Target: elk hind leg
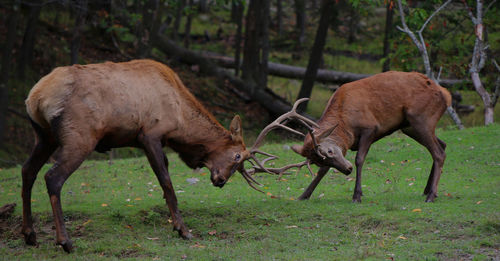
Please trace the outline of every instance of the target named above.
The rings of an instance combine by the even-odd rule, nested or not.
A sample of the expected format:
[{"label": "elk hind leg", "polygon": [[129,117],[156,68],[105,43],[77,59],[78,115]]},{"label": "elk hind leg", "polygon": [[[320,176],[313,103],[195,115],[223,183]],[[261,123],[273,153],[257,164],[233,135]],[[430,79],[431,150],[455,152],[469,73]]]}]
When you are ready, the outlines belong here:
[{"label": "elk hind leg", "polygon": [[22,233],[24,236],[26,244],[31,245],[36,245],[36,234],[33,228],[32,214],[31,209],[31,196],[32,188],[38,173],[42,167],[44,165],[55,150],[56,146],[52,144],[39,132],[37,132],[36,142],[33,150],[29,158],[24,164],[22,168],[22,191],[23,213]]},{"label": "elk hind leg", "polygon": [[[45,178],[47,188],[53,213],[56,230],[56,243],[62,246],[64,250],[69,253],[73,249],[72,242],[68,235],[64,222],[62,209],[61,205],[60,194],[63,185],[69,177],[81,164],[88,155],[93,150],[93,146],[87,144],[83,145],[81,144],[77,146],[61,146],[57,154],[56,162],[48,172],[46,173]],[[93,143],[94,147],[97,143]]]},{"label": "elk hind leg", "polygon": [[407,128],[402,131],[428,149],[433,159],[433,163],[427,184],[423,194],[427,195],[426,202],[433,202],[437,195],[437,188],[446,156],[445,152],[446,144],[435,136],[434,131],[427,128],[425,123],[420,124],[412,124],[412,127]]}]

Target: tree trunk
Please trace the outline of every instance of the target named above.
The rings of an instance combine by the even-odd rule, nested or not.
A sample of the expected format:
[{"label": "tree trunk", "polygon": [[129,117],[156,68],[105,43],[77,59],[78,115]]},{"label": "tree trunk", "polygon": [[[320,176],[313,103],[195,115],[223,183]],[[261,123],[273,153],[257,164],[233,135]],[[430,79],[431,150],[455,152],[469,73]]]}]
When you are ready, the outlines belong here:
[{"label": "tree trunk", "polygon": [[282,0],[277,0],[277,4],[276,21],[276,28],[278,36],[282,36],[281,35],[283,31],[283,22],[282,15],[283,17],[282,4]]},{"label": "tree trunk", "polygon": [[383,58],[385,59],[383,65],[382,71],[385,72],[390,70],[390,61],[389,57],[390,49],[390,39],[392,34],[393,20],[393,2],[389,1],[386,8],[386,16],[385,31],[383,47]]},{"label": "tree trunk", "polygon": [[179,0],[178,2],[177,0],[177,5],[176,14],[173,27],[172,35],[172,39],[176,42],[178,38],[178,34],[182,17],[184,8],[186,3],[186,0]]},{"label": "tree trunk", "polygon": [[490,94],[489,94],[482,84],[478,72],[471,72],[471,76],[474,87],[476,91],[480,96],[483,102],[484,106],[484,121],[485,125],[488,125],[493,123],[494,121],[494,117],[493,119],[494,112],[492,104],[493,104],[491,98]]},{"label": "tree trunk", "polygon": [[295,9],[296,21],[296,27],[297,39],[300,46],[304,41],[305,39],[305,31],[306,15],[305,0],[294,0]]},{"label": "tree trunk", "polygon": [[269,5],[269,1],[265,0],[251,0],[250,2],[246,19],[246,23],[245,40],[243,54],[242,74],[243,80],[248,82],[254,89],[253,93],[256,88],[265,88],[267,85],[267,71],[268,49],[268,29]]},{"label": "tree trunk", "polygon": [[85,19],[87,11],[87,0],[79,0],[75,2],[76,15],[74,27],[73,34],[71,41],[71,47],[70,45],[71,53],[71,59],[70,64],[77,64],[78,62],[78,54],[80,46],[81,40],[81,32],[83,27],[85,23]]},{"label": "tree trunk", "polygon": [[[190,33],[191,29],[192,17],[192,10],[190,10],[187,16],[186,21],[184,33],[184,46],[185,48],[189,48],[190,43],[191,39]],[[187,0],[187,5],[189,8],[193,8],[193,0]]]},{"label": "tree trunk", "polygon": [[234,45],[235,52],[234,57],[234,62],[235,76],[239,75],[240,66],[241,48],[242,39],[243,17],[244,7],[241,1],[237,0],[233,2],[237,2],[235,6],[235,21],[237,25],[237,27],[235,39],[235,47]]},{"label": "tree trunk", "polygon": [[33,53],[35,38],[38,22],[39,17],[42,6],[41,4],[37,4],[30,7],[29,15],[27,24],[23,39],[22,45],[20,49],[18,64],[18,78],[24,78],[25,72],[25,67],[32,64],[33,57]]},{"label": "tree trunk", "polygon": [[[312,90],[316,77],[318,69],[320,64],[327,35],[329,25],[332,17],[336,17],[337,14],[334,8],[334,4],[333,0],[323,0],[321,7],[321,14],[319,23],[314,43],[309,60],[302,85],[298,95],[297,100],[303,98],[308,98],[311,96]],[[306,101],[299,105],[297,109],[300,113],[306,110],[308,101]]]},{"label": "tree trunk", "polygon": [[151,46],[152,36],[156,32],[152,32],[155,28],[156,15],[160,15],[157,11],[159,8],[159,0],[148,0],[143,2],[142,8],[142,19],[139,31],[138,32],[138,41],[137,56],[142,58],[149,56],[152,48]]},{"label": "tree trunk", "polygon": [[8,102],[9,101],[7,84],[9,77],[10,73],[12,50],[15,42],[18,22],[19,18],[20,0],[16,0],[12,5],[12,8],[8,17],[7,22],[7,33],[4,45],[3,46],[1,65],[0,80],[0,148],[2,148],[4,143],[3,142],[6,131],[6,118]]},{"label": "tree trunk", "polygon": [[208,4],[207,0],[199,0],[199,9],[201,13],[205,13],[208,12]]}]

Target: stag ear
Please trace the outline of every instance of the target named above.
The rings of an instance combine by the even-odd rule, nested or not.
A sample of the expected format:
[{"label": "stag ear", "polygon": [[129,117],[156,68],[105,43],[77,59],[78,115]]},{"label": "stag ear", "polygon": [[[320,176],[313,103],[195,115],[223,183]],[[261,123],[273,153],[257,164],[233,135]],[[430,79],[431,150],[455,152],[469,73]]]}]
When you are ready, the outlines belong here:
[{"label": "stag ear", "polygon": [[231,137],[233,141],[242,140],[242,135],[241,118],[237,115],[236,115],[231,122],[230,127]]},{"label": "stag ear", "polygon": [[318,136],[318,140],[320,141],[329,136],[338,125],[337,123],[336,125],[330,128],[323,132]]},{"label": "stag ear", "polygon": [[303,150],[303,146],[301,145],[296,144],[292,146],[291,149],[296,153],[300,155],[302,155]]}]

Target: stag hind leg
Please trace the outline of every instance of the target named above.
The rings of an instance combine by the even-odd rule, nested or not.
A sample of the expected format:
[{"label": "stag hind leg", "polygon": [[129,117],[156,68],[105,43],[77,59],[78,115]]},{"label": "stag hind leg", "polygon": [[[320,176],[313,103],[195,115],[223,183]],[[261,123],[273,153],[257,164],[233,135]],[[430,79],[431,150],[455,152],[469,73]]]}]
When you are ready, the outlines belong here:
[{"label": "stag hind leg", "polygon": [[138,139],[142,144],[149,162],[163,190],[165,199],[171,213],[174,230],[178,231],[180,236],[186,239],[191,239],[192,235],[189,231],[184,223],[177,205],[177,199],[175,193],[168,171],[168,161],[162,150],[162,145],[160,140],[141,134]]},{"label": "stag hind leg", "polygon": [[327,174],[330,167],[321,167],[318,172],[316,177],[315,177],[311,183],[303,193],[298,199],[300,200],[304,200],[309,199],[311,195],[323,177]]},{"label": "stag hind leg", "polygon": [[36,140],[34,148],[29,158],[24,164],[22,168],[22,190],[23,212],[23,218],[22,229],[21,231],[24,236],[26,244],[31,245],[36,245],[36,234],[33,228],[31,205],[31,196],[32,188],[38,173],[42,167],[44,165],[55,150],[56,146],[50,142],[48,138],[39,130],[36,133]]},{"label": "stag hind leg", "polygon": [[420,123],[412,124],[412,121],[410,120],[412,127],[401,130],[406,134],[418,142],[422,145],[427,148],[431,155],[433,159],[433,163],[427,184],[424,190],[424,195],[427,195],[426,202],[433,202],[437,195],[437,188],[446,156],[445,151],[446,143],[442,141],[436,137],[434,132],[434,128],[430,129],[425,123]]},{"label": "stag hind leg", "polygon": [[71,174],[77,169],[94,148],[96,142],[92,143],[89,140],[90,144],[78,144],[61,145],[58,149],[56,158],[56,162],[46,174],[45,179],[48,192],[53,213],[56,230],[56,243],[62,246],[65,252],[71,252],[73,247],[72,242],[69,237],[64,223],[63,214],[61,205],[60,194],[62,187]]}]

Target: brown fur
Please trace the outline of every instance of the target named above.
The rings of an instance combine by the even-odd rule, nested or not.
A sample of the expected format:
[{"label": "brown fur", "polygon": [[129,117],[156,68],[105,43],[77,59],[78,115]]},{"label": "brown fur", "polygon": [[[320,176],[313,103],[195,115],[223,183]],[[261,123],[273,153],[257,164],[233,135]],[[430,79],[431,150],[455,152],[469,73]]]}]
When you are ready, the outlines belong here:
[{"label": "brown fur", "polygon": [[[314,133],[322,133],[333,127],[337,126],[333,131],[324,141],[322,148],[339,148],[342,155],[333,153],[331,158],[322,159],[319,155],[316,155],[310,134],[305,139],[303,147],[294,149],[298,152],[322,167],[335,167],[347,174],[352,170],[352,166],[344,157],[348,149],[359,151],[356,158],[357,172],[357,182],[353,200],[359,203],[362,192],[360,185],[361,169],[365,156],[368,151],[370,144],[399,129],[427,147],[439,162],[444,161],[444,147],[438,144],[445,144],[434,136],[434,132],[437,122],[446,109],[451,103],[451,96],[449,92],[424,75],[416,72],[386,72],[341,86],[330,99],[318,123],[320,127]],[[434,200],[437,182],[430,182],[435,172],[441,173],[441,165],[438,170],[432,171],[426,191],[429,201]],[[303,194],[302,198],[308,198],[314,189],[314,185]],[[428,192],[433,185],[432,193]]]},{"label": "brown fur", "polygon": [[27,110],[37,134],[35,149],[23,168],[23,230],[28,244],[33,244],[36,240],[31,223],[31,211],[29,199],[31,195],[31,187],[38,171],[45,162],[54,152],[56,162],[45,176],[56,223],[57,241],[67,251],[71,251],[71,243],[64,227],[59,199],[60,190],[64,182],[93,149],[101,152],[117,147],[130,146],[143,148],[150,163],[163,188],[166,200],[171,212],[175,229],[185,238],[191,237],[178,212],[176,199],[167,168],[168,162],[161,148],[168,145],[177,152],[190,168],[207,166],[212,173],[211,178],[214,185],[221,187],[240,165],[247,153],[241,131],[241,120],[237,115],[231,124],[231,131],[226,130],[195,98],[185,87],[177,75],[167,66],[151,60],[136,60],[131,62],[78,65],[57,68],[38,82],[30,92],[26,101]]}]

